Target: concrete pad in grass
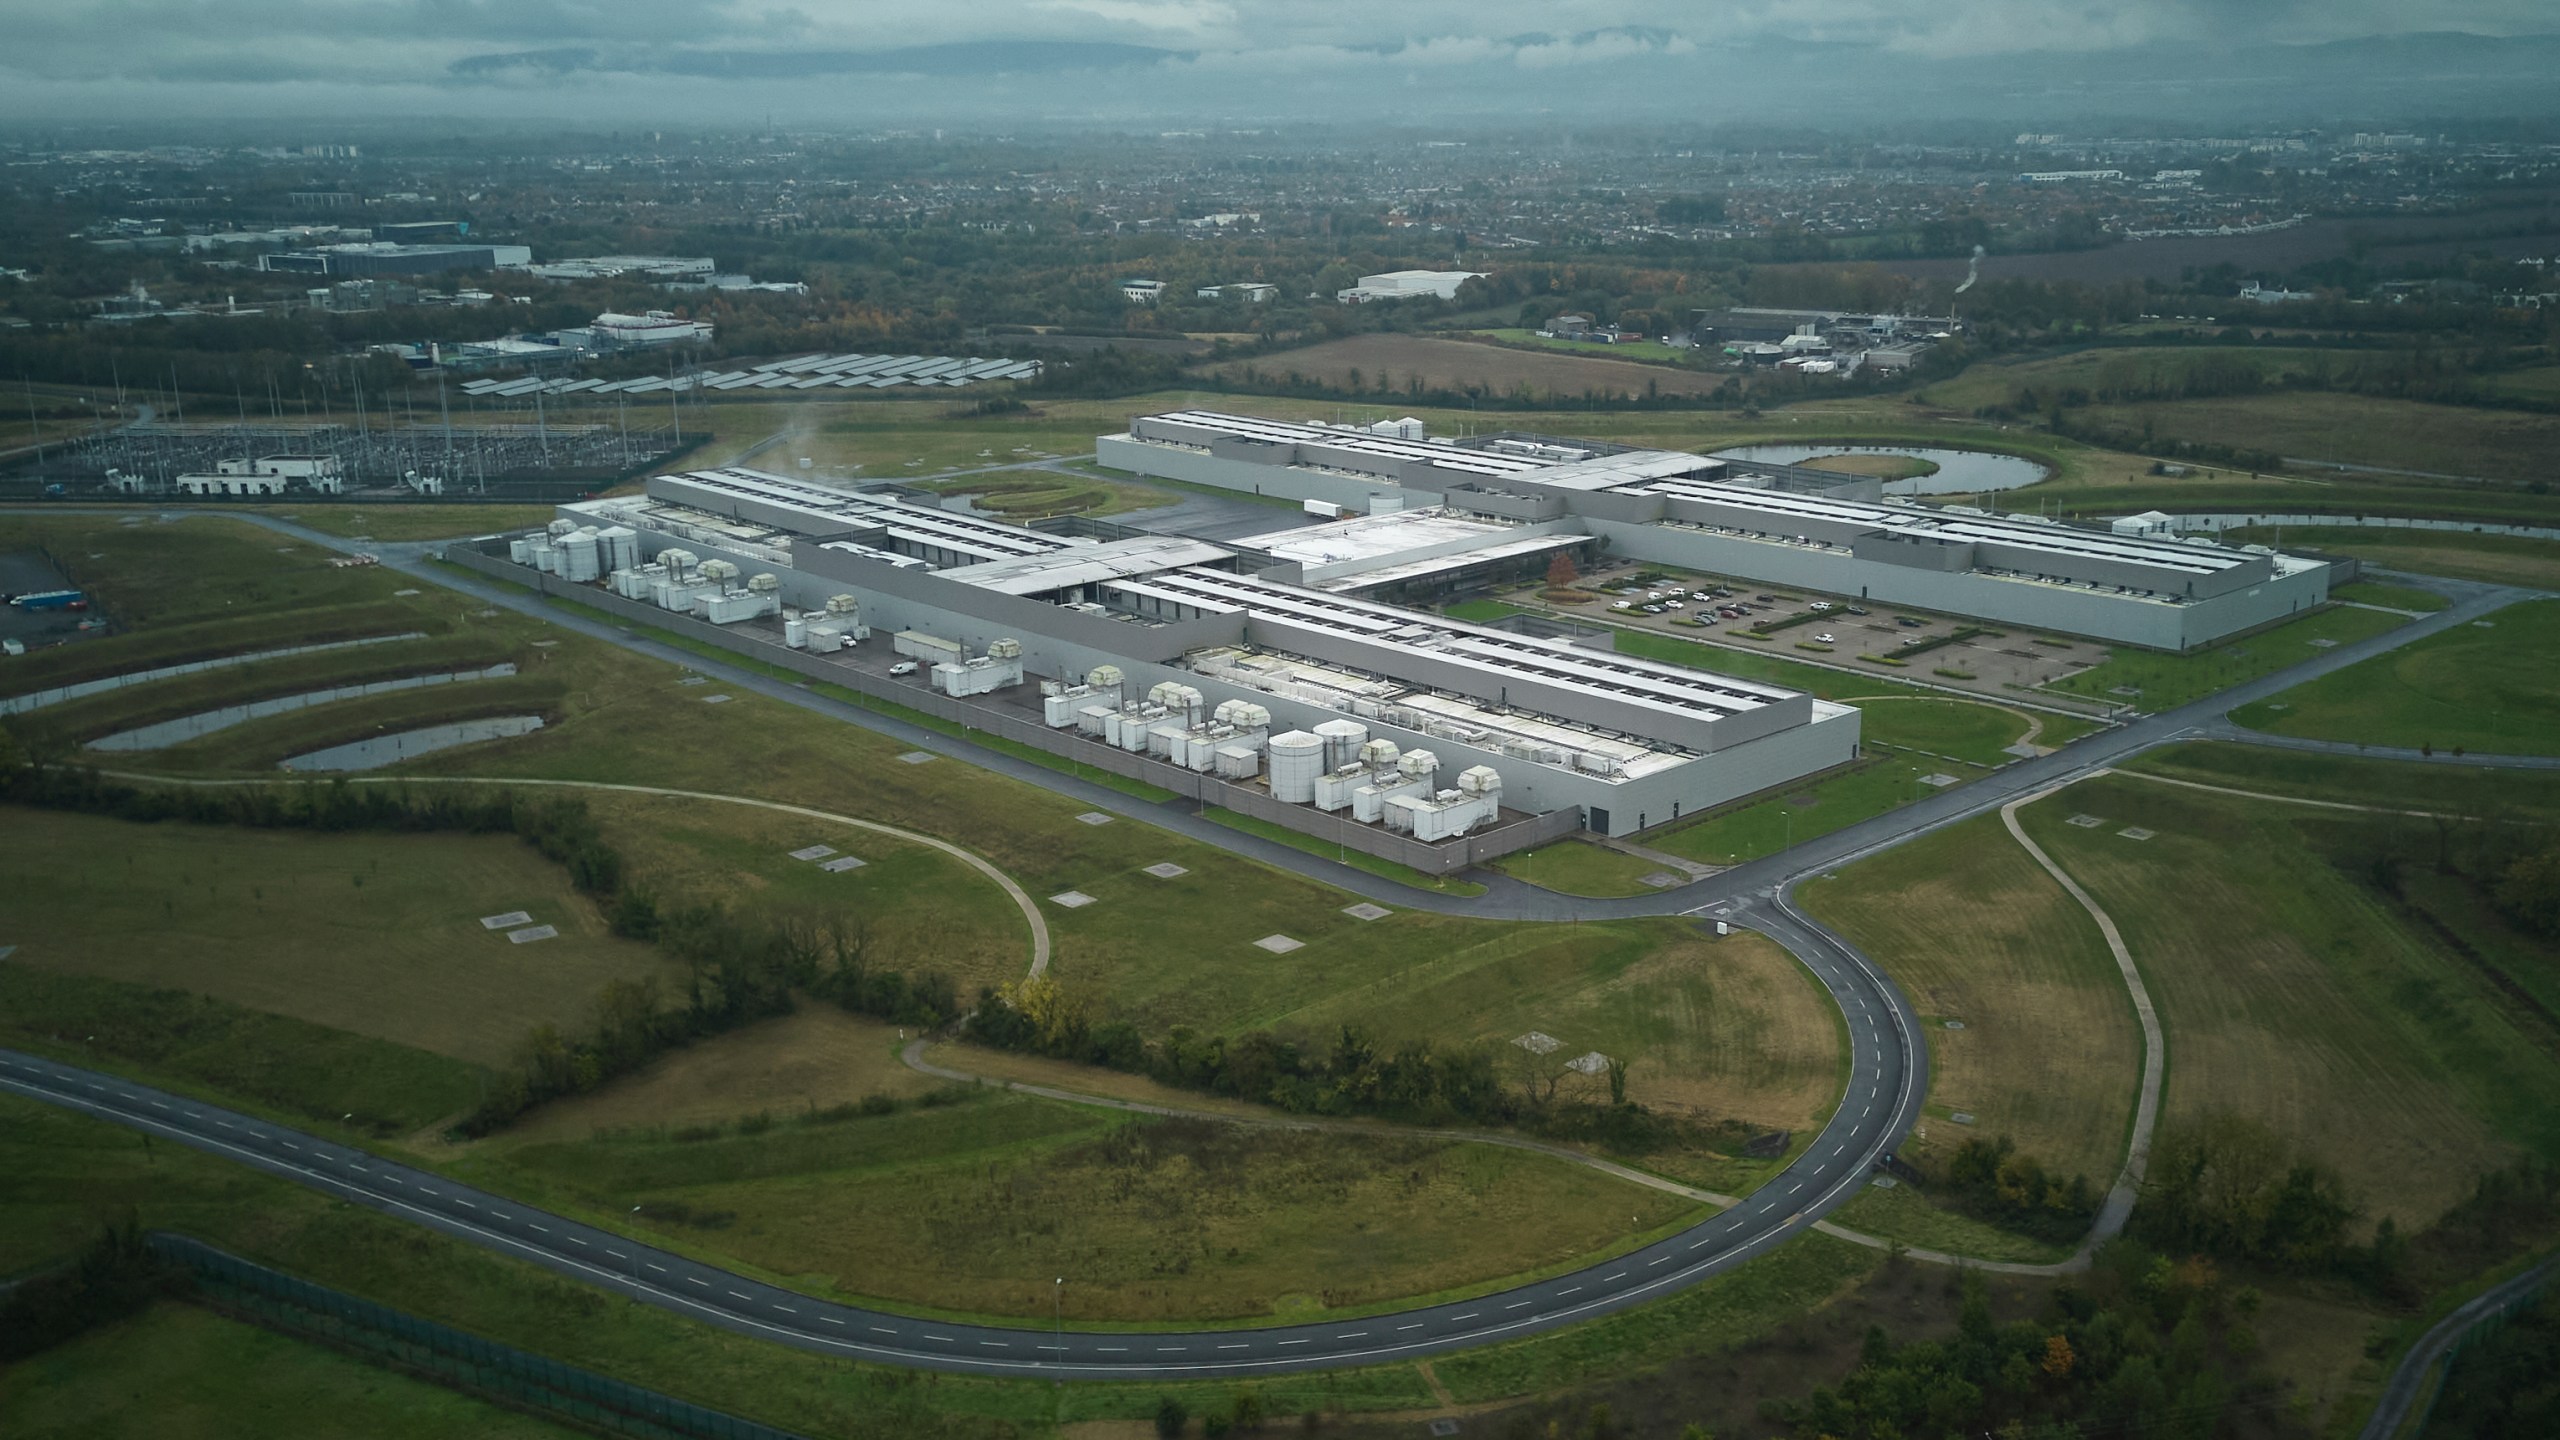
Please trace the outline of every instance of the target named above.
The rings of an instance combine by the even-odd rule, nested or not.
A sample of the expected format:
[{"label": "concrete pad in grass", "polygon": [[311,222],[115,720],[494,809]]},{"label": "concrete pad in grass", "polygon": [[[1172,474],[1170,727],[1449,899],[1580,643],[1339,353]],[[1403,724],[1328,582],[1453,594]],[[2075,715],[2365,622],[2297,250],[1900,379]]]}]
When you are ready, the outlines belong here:
[{"label": "concrete pad in grass", "polygon": [[845,855],[822,862],[818,868],[829,873],[841,873],[864,867],[866,862],[855,856]]},{"label": "concrete pad in grass", "polygon": [[532,943],[556,938],[558,934],[556,927],[549,925],[539,925],[509,931],[507,937],[511,943],[520,944]]},{"label": "concrete pad in grass", "polygon": [[522,910],[482,917],[479,922],[486,930],[502,930],[529,925],[533,919],[529,913]]},{"label": "concrete pad in grass", "polygon": [[1342,912],[1354,918],[1365,921],[1373,921],[1387,917],[1394,912],[1386,908],[1372,903],[1363,902],[1345,908]]},{"label": "concrete pad in grass", "polygon": [[1190,873],[1186,867],[1169,862],[1161,862],[1144,868],[1144,872],[1159,879],[1173,879]]},{"label": "concrete pad in grass", "polygon": [[1303,942],[1281,934],[1274,934],[1253,942],[1255,946],[1276,955],[1289,953],[1303,947]]},{"label": "concrete pad in grass", "polygon": [[814,844],[788,853],[792,859],[803,861],[816,861],[824,859],[837,853],[832,846],[820,844]]},{"label": "concrete pad in grass", "polygon": [[1075,817],[1080,823],[1096,826],[1112,823],[1114,817],[1101,812],[1085,812]]},{"label": "concrete pad in grass", "polygon": [[1071,890],[1050,896],[1051,902],[1065,908],[1074,909],[1083,907],[1096,903],[1095,898],[1083,892]]}]

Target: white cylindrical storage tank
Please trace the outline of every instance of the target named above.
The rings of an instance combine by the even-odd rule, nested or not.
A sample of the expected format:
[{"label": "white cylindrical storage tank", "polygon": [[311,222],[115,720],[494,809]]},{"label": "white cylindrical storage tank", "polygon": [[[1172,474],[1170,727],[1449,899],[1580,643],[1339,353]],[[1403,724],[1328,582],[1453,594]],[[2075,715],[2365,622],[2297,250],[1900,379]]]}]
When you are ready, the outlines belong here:
[{"label": "white cylindrical storage tank", "polygon": [[560,569],[560,553],[558,548],[547,540],[533,542],[529,549],[529,561],[536,568],[548,573],[557,574]]},{"label": "white cylindrical storage tank", "polygon": [[567,580],[581,583],[597,580],[601,574],[598,537],[591,531],[574,531],[560,541],[558,548],[561,554],[561,576]]},{"label": "white cylindrical storage tank", "polygon": [[1292,731],[1271,738],[1268,747],[1272,795],[1285,803],[1310,804],[1314,802],[1316,783],[1326,768],[1324,761],[1326,742],[1321,736],[1303,731]]},{"label": "white cylindrical storage tank", "polygon": [[1332,720],[1318,723],[1313,732],[1325,742],[1324,769],[1335,770],[1356,762],[1362,745],[1367,741],[1369,733],[1366,726],[1351,720]]},{"label": "white cylindrical storage tank", "polygon": [[785,621],[784,632],[786,645],[792,648],[806,648],[808,624],[805,619],[794,618]]}]

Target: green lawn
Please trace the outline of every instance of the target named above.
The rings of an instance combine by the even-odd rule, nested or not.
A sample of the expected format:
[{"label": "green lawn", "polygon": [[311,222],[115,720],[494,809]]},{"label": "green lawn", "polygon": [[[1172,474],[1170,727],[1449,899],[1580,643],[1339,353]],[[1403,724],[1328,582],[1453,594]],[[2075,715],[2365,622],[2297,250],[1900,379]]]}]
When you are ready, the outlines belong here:
[{"label": "green lawn", "polygon": [[2403,748],[2546,755],[2560,754],[2560,602],[2539,599],[2508,607],[2484,619],[2434,635],[2233,712],[2235,722],[2272,733]]},{"label": "green lawn", "polygon": [[272,512],[306,527],[335,536],[397,542],[466,537],[515,531],[544,525],[557,514],[556,506],[536,504],[394,504],[366,503],[323,505],[305,503],[272,507]]},{"label": "green lawn", "polygon": [[2332,588],[2331,597],[2340,601],[2430,613],[2444,608],[2451,603],[2447,597],[2435,591],[2416,587],[2378,582],[2356,582]]},{"label": "green lawn", "polygon": [[[2396,615],[2344,607],[2330,607],[2268,629],[2180,655],[2120,648],[2104,663],[2049,683],[2045,689],[2125,704],[2144,713],[2158,713],[2321,655],[2328,647],[2315,642],[2350,643],[2389,631],[2409,622]],[[2118,688],[2135,690],[2133,695],[2116,695]]]},{"label": "green lawn", "polygon": [[465,1435],[493,1440],[541,1440],[578,1433],[317,1344],[283,1336],[190,1304],[166,1302],[0,1370],[0,1416],[13,1440],[209,1440],[213,1437],[256,1436],[263,1440],[333,1440],[354,1435],[390,1440],[440,1440]]},{"label": "green lawn", "polygon": [[2453,813],[2478,817],[2560,819],[2560,773],[2322,755],[2233,742],[2186,742],[2145,752],[2119,764],[2121,769],[2223,787],[2351,805]]},{"label": "green lawn", "polygon": [[1702,863],[1728,865],[1759,858],[1913,802],[1935,792],[1921,777],[1953,773],[1960,781],[1978,778],[1980,771],[1928,758],[1896,755],[1887,752],[1780,793],[1738,803],[1647,834],[1646,844]]},{"label": "green lawn", "polygon": [[1491,868],[1549,890],[1592,897],[1616,897],[1652,893],[1654,887],[1644,884],[1644,877],[1661,871],[1661,865],[1583,839],[1571,838],[1507,855],[1491,863]]}]

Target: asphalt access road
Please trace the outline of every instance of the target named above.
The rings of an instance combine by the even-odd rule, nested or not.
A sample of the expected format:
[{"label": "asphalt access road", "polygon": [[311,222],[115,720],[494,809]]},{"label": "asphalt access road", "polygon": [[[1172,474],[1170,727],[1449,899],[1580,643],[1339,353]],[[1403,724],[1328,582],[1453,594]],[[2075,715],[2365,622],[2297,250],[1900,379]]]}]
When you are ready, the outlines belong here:
[{"label": "asphalt access road", "polygon": [[[1913,1123],[1926,1088],[1926,1052],[1910,1002],[1862,954],[1794,908],[1789,896],[1800,880],[2216,724],[2234,708],[2481,615],[2528,593],[2489,586],[2449,586],[2456,603],[2433,616],[2184,707],[2085,738],[2067,749],[1666,894],[1602,902],[1552,894],[1496,876],[1480,898],[1418,890],[1030,764],[548,606],[540,599],[426,562],[427,546],[380,547],[388,567],[692,669],[778,700],[847,719],[931,751],[965,753],[976,764],[1380,900],[1415,908],[1531,920],[1702,912],[1761,930],[1791,950],[1831,992],[1850,1030],[1851,1083],[1832,1119],[1793,1165],[1735,1206],[1674,1236],[1573,1273],[1486,1296],[1363,1319],[1305,1326],[1201,1332],[1076,1332],[941,1322],[819,1302],[312,1137],[96,1073],[0,1051],[0,1087],[155,1132],[685,1314],[800,1347],[928,1369],[1105,1379],[1242,1376],[1397,1361],[1538,1333],[1667,1295],[1780,1244],[1850,1197]],[[334,549],[352,546],[285,521],[243,517]]]},{"label": "asphalt access road", "polygon": [[1925,1091],[1925,1074],[1904,1061],[1924,1054],[1902,999],[1864,957],[1783,911],[1760,918],[1808,963],[1846,1015],[1854,1064],[1848,1097],[1803,1156],[1741,1203],[1667,1238],[1561,1276],[1463,1300],[1349,1320],[1270,1328],[1102,1332],[933,1320],[817,1300],[341,1144],[167,1091],[15,1051],[0,1050],[0,1088],[157,1135],[680,1314],[806,1350],[917,1368],[996,1375],[1099,1379],[1224,1378],[1405,1361],[1559,1328],[1657,1299],[1742,1263],[1800,1233],[1863,1186],[1878,1157],[1910,1125]]}]

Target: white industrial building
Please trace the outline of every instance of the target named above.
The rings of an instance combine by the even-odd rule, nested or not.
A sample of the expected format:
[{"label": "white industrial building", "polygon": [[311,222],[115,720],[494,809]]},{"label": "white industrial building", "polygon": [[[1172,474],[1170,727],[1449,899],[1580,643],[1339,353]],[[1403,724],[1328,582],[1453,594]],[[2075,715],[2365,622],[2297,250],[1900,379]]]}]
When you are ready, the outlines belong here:
[{"label": "white industrial building", "polygon": [[1404,270],[1363,276],[1356,285],[1336,291],[1336,301],[1347,304],[1406,299],[1428,296],[1446,300],[1454,299],[1465,280],[1482,277],[1483,272],[1416,270]]},{"label": "white industrial building", "polygon": [[[1364,427],[1288,423],[1209,411],[1181,411],[1135,418],[1125,433],[1097,438],[1100,464],[1147,475],[1367,513],[1424,510],[1481,526],[1481,550],[1573,539],[1625,559],[2179,652],[2274,622],[2327,601],[2329,565],[2259,547],[2078,527],[2038,517],[1883,499],[1879,481],[1831,472],[1535,436],[1495,435],[1456,441],[1423,437],[1409,420]],[[1463,542],[1414,547],[1383,562],[1462,566],[1471,547]],[[1292,538],[1313,584],[1341,576],[1341,558],[1303,552],[1321,537]]]},{"label": "white industrial building", "polygon": [[214,472],[177,475],[171,483],[179,494],[213,496],[264,496],[284,494],[290,486],[321,494],[343,494],[345,478],[340,458],[333,454],[279,454],[251,458],[218,460]]},{"label": "white industrial building", "polygon": [[[1079,743],[1107,745],[1241,784],[1267,784],[1274,799],[1434,842],[1497,820],[1567,810],[1592,831],[1624,835],[1844,764],[1858,754],[1859,712],[1778,687],[1617,655],[1605,648],[1473,626],[1300,582],[1307,560],[1277,561],[1285,535],[1245,552],[1179,535],[1077,538],[743,468],[654,477],[641,496],[568,504],[548,531],[509,542],[513,561],[799,649],[829,653],[884,637],[944,694],[1016,706],[1055,733],[1060,754]],[[1444,544],[1473,541],[1482,525],[1439,513],[1404,517]]]}]

